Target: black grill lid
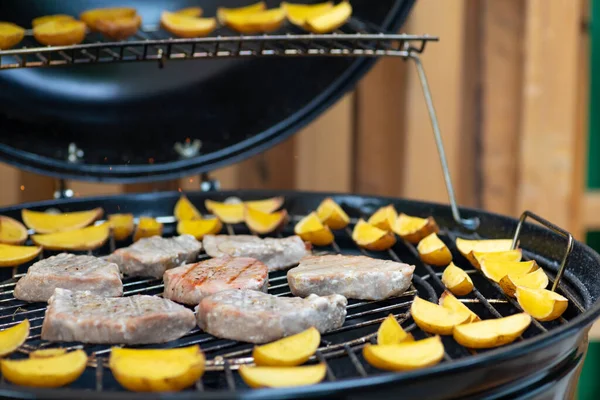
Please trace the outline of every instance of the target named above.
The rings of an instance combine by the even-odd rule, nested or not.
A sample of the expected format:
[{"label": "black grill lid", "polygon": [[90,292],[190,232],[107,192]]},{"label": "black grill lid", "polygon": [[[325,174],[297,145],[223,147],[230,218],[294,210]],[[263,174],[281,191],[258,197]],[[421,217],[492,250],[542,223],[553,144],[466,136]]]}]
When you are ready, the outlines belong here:
[{"label": "black grill lid", "polygon": [[[188,60],[181,62],[167,61],[162,69],[153,63],[137,63],[6,70],[0,72],[0,159],[19,167],[59,177],[89,180],[129,182],[173,178],[214,169],[261,152],[283,140],[311,121],[351,88],[373,63],[373,59],[341,57],[263,58],[248,57],[232,59]],[[353,0],[353,21],[342,28],[342,32],[373,31],[396,31],[406,19],[414,0]],[[123,1],[103,1],[51,2],[40,0],[3,0],[0,5],[1,18],[29,28],[32,17],[56,13],[78,14],[84,10],[99,6],[122,5]],[[145,27],[157,22],[161,11],[200,4],[208,15],[214,15],[217,5],[232,6],[245,5],[250,1],[134,0],[126,2],[137,8],[143,18]],[[192,149],[200,143],[198,155],[186,158],[177,149]],[[167,38],[166,32],[158,31],[136,38]],[[26,38],[22,45],[30,47],[39,46],[32,37]],[[94,34],[85,39],[92,43],[102,38]],[[278,6],[280,0],[269,0],[268,7]],[[303,33],[287,26],[282,32]],[[217,34],[233,35],[222,28]]]}]

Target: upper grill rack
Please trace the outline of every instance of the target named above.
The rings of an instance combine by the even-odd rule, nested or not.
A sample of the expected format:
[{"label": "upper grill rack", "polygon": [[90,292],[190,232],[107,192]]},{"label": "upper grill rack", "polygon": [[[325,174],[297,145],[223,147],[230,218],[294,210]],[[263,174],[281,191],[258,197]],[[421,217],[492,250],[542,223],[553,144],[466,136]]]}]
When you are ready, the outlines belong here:
[{"label": "upper grill rack", "polygon": [[[369,376],[378,372],[362,358],[361,349],[368,342],[374,341],[378,325],[390,313],[396,316],[400,323],[418,339],[430,336],[418,328],[411,319],[409,309],[415,294],[437,303],[439,295],[446,289],[440,279],[441,272],[420,261],[416,247],[407,242],[400,241],[391,249],[385,252],[371,252],[357,247],[351,239],[351,228],[358,220],[353,217],[351,226],[342,231],[336,232],[336,240],[330,247],[317,249],[322,253],[360,254],[410,263],[416,266],[412,287],[400,297],[381,301],[349,301],[347,318],[343,327],[323,335],[321,346],[312,361],[325,362],[328,367],[327,380]],[[168,343],[165,347],[176,347],[199,344],[207,356],[207,372],[193,390],[238,390],[246,387],[236,371],[240,364],[251,363],[251,345],[229,340],[222,340],[195,329],[181,339]],[[476,285],[472,293],[460,299],[483,318],[496,318],[522,311],[517,302],[504,294],[498,285],[490,281],[459,255],[454,244],[457,233],[449,230],[442,230],[440,236],[452,250],[455,264],[467,271]],[[15,283],[23,274],[17,274],[13,279],[0,285],[0,329],[8,328],[27,317],[31,323],[31,335],[20,351],[26,353],[51,344],[40,339],[40,330],[45,310],[45,305],[24,303],[13,298],[12,293]],[[75,343],[65,345],[69,348],[84,348],[91,357],[88,368],[84,374],[73,386],[99,390],[121,390],[107,368],[107,357],[111,346],[99,345],[83,345]],[[534,322],[518,340],[545,333],[575,317],[584,310],[574,294],[560,281],[559,289],[569,300],[569,306],[563,317],[553,322]],[[161,280],[138,278],[124,279],[125,295],[142,294],[161,294],[163,286]],[[446,352],[443,363],[478,354],[475,350],[463,348],[450,337],[443,337]],[[279,296],[291,296],[284,272],[276,272],[269,275],[269,293]],[[175,218],[168,216],[158,218],[165,224],[166,234],[174,232]],[[114,250],[114,241],[111,237],[108,245],[96,252],[99,256]],[[244,229],[229,225],[225,228],[229,234],[249,233]],[[548,274],[552,282],[554,277],[543,260],[536,259]],[[283,235],[293,234],[289,224]],[[291,216],[292,223],[298,222],[301,216]]]}]

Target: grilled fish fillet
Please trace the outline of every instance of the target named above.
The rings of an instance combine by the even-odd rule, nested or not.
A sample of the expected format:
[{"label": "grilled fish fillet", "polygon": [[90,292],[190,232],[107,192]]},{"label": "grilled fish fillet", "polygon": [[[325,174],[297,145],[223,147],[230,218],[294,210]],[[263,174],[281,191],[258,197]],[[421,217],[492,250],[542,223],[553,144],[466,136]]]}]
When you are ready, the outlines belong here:
[{"label": "grilled fish fillet", "polygon": [[254,343],[265,343],[300,332],[313,326],[322,333],[342,326],[345,319],[347,300],[343,296],[337,295],[322,297],[311,295],[304,299],[300,298],[279,297],[257,291],[245,290],[228,290],[203,298],[197,309],[197,319],[199,327],[205,331],[217,337]]},{"label": "grilled fish fillet", "polygon": [[178,339],[190,331],[195,326],[195,319],[192,311],[171,301],[157,296],[139,295],[128,297],[108,298],[95,295],[87,291],[76,292],[65,289],[56,289],[49,301],[42,328],[41,339],[56,342],[68,342],[75,341],[87,343],[126,344],[140,344],[161,343]]},{"label": "grilled fish fillet", "polygon": [[221,291],[233,289],[246,289],[267,292],[268,286],[268,268],[261,262],[255,259],[242,257],[237,258],[229,257],[220,257],[206,260],[198,263],[186,265],[165,271],[163,278],[165,288],[163,296],[177,302],[197,306],[202,298]]},{"label": "grilled fish fillet", "polygon": [[203,245],[206,253],[212,257],[232,256],[233,257],[249,257],[254,258],[262,262],[272,271],[283,269],[297,264],[302,258],[310,253],[307,249],[306,245],[299,236],[292,236],[284,238],[260,238],[256,236],[246,235],[206,235],[203,240]]},{"label": "grilled fish fillet", "polygon": [[44,259],[33,264],[27,271],[26,275],[17,282],[14,291],[14,297],[25,301],[36,302],[45,302],[51,297],[56,288],[68,289],[78,291],[87,290],[96,295],[108,297],[117,297],[123,295],[123,287],[120,277],[119,267],[115,264],[92,256],[61,253],[61,254]]},{"label": "grilled fish fillet", "polygon": [[192,235],[182,235],[181,236],[170,238],[164,238],[156,236],[140,239],[129,247],[117,249],[114,253],[107,257],[107,260],[115,263],[119,266],[122,273],[129,276],[139,276],[161,278],[166,270],[188,263],[195,261],[202,247],[201,243],[196,240]]},{"label": "grilled fish fillet", "polygon": [[287,276],[289,287],[294,295],[303,297],[312,294],[322,295],[340,294],[348,298],[370,300],[380,300],[399,295],[409,288],[415,266],[387,260],[375,259],[363,256],[326,255],[324,256],[312,256],[302,259],[298,266],[288,271]]}]

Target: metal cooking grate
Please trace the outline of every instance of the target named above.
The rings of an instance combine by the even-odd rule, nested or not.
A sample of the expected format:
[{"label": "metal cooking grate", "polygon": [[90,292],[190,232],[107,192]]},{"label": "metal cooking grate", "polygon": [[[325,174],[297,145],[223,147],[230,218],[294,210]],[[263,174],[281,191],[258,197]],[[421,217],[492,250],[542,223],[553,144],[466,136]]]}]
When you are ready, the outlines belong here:
[{"label": "metal cooking grate", "polygon": [[421,53],[428,41],[437,41],[435,37],[424,35],[390,34],[381,32],[376,26],[363,22],[356,18],[351,18],[344,26],[330,34],[309,34],[294,26],[287,24],[275,34],[265,35],[241,35],[222,26],[213,33],[211,37],[188,39],[173,38],[165,31],[156,26],[143,26],[137,34],[124,41],[106,42],[99,33],[89,33],[82,44],[69,46],[41,46],[34,38],[31,31],[27,31],[26,36],[18,48],[0,51],[0,69],[6,69],[105,63],[147,61],[157,61],[161,67],[168,60],[244,57],[254,57],[285,56],[289,57],[312,56],[372,57],[385,56],[408,57],[413,53]]},{"label": "metal cooking grate", "polygon": [[[411,332],[417,339],[429,336],[413,323],[409,311],[412,300],[416,294],[435,303],[445,288],[440,279],[443,268],[432,267],[420,261],[415,246],[401,240],[391,249],[385,252],[371,252],[358,248],[351,239],[351,231],[357,220],[353,219],[350,226],[344,230],[336,232],[336,241],[330,246],[316,248],[315,253],[363,254],[371,257],[389,259],[416,265],[412,287],[400,297],[381,301],[366,301],[350,300],[347,308],[348,314],[344,325],[340,328],[322,335],[321,347],[311,361],[326,362],[328,367],[327,380],[363,377],[381,372],[367,364],[362,356],[361,349],[367,342],[373,342],[380,323],[390,313],[395,315],[406,330]],[[196,328],[181,339],[168,343],[163,347],[177,347],[199,344],[207,357],[207,372],[192,390],[200,391],[229,390],[239,390],[248,388],[236,371],[240,364],[251,363],[252,345],[234,341],[219,339],[202,332]],[[455,264],[468,271],[476,287],[471,294],[460,299],[484,319],[510,315],[522,311],[516,301],[504,295],[500,288],[476,270],[458,253],[454,244],[456,232],[442,229],[440,236],[452,251]],[[53,345],[40,339],[40,331],[44,316],[45,303],[26,303],[13,298],[12,293],[15,283],[23,274],[17,273],[13,279],[0,284],[0,330],[14,325],[27,317],[31,323],[31,335],[19,351],[23,356],[33,350]],[[116,382],[107,367],[110,345],[83,345],[79,343],[61,344],[69,349],[82,348],[90,355],[89,367],[71,387],[101,390],[123,390]],[[562,282],[558,290],[570,300],[568,309],[560,319],[550,322],[533,322],[519,340],[541,334],[573,318],[583,311],[575,293]],[[160,280],[139,278],[123,279],[125,295],[142,294],[160,295],[164,286]],[[475,355],[476,351],[462,347],[450,337],[444,336],[443,341],[446,351],[443,363]],[[284,271],[269,274],[269,293],[279,296],[291,296]],[[158,218],[165,226],[166,237],[175,232],[175,219],[171,216]],[[294,215],[281,236],[293,235],[293,225],[302,217]],[[226,225],[226,234],[248,233],[245,227]],[[94,254],[105,255],[115,247],[112,237],[108,244]],[[554,277],[545,261],[532,256],[548,274],[552,282]],[[549,229],[560,229],[540,219]],[[538,217],[525,213],[520,223],[528,216]],[[518,240],[519,227],[514,237]],[[208,257],[203,253],[200,259]],[[25,265],[18,272],[25,271]],[[154,345],[138,347],[158,347]]]}]

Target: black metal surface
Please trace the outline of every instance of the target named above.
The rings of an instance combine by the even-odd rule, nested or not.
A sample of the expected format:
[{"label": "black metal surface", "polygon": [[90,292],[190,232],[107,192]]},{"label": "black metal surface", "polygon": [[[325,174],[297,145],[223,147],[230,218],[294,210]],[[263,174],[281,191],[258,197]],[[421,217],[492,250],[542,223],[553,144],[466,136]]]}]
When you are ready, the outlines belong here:
[{"label": "black metal surface", "polygon": [[[258,153],[283,140],[309,122],[349,90],[373,63],[372,59],[302,57],[291,59],[265,59],[191,60],[175,63],[168,62],[162,70],[153,64],[139,63],[51,68],[9,70],[0,72],[0,158],[22,168],[66,178],[126,182],[171,178],[214,169]],[[61,12],[76,14],[88,8],[124,3],[115,1],[97,1],[57,2],[38,0],[3,0],[0,5],[2,19],[28,26],[32,17]],[[405,20],[414,0],[353,0],[354,17],[382,31],[396,31]],[[137,7],[146,24],[158,22],[160,11],[196,4],[203,5],[206,15],[213,15],[217,5],[231,6],[249,3],[243,1],[133,0],[126,3]],[[203,141],[200,156],[182,160],[174,148],[176,142],[185,143],[187,138]],[[84,152],[83,160],[77,163],[67,163],[69,143],[76,143]],[[99,35],[89,35],[88,43],[100,39]],[[37,46],[31,37],[25,43],[28,47]],[[150,37],[166,37],[165,32],[159,31]],[[269,6],[276,6],[280,1],[268,0]],[[219,34],[232,35],[224,28]]]},{"label": "black metal surface", "polygon": [[[235,370],[238,357],[247,357],[250,346],[211,339],[199,333],[178,341],[172,345],[183,345],[196,339],[207,353],[211,368],[218,367],[219,371],[210,370],[195,390],[160,396],[173,399],[202,398],[375,398],[405,398],[409,399],[492,398],[564,398],[573,385],[585,349],[587,329],[600,312],[598,274],[600,256],[581,243],[575,242],[558,290],[572,300],[563,319],[547,323],[533,323],[523,335],[523,339],[502,348],[472,353],[445,336],[446,358],[440,365],[423,370],[401,373],[388,373],[374,369],[362,359],[360,342],[342,346],[344,342],[375,331],[379,320],[391,312],[402,317],[403,326],[419,338],[425,336],[406,314],[411,301],[405,297],[369,304],[351,300],[346,324],[339,332],[322,336],[325,341],[342,347],[334,349],[323,347],[318,358],[327,360],[330,369],[329,380],[317,385],[296,389],[248,390]],[[131,195],[83,200],[77,199],[26,205],[0,210],[0,214],[18,218],[22,207],[37,209],[56,207],[64,211],[82,210],[100,206],[108,213],[131,212],[137,215],[170,216],[180,193]],[[380,207],[391,203],[400,211],[413,215],[425,216],[433,215],[442,229],[441,237],[451,248],[457,265],[469,270],[468,264],[452,246],[455,236],[473,237],[455,224],[448,206],[394,199],[347,195],[333,196],[354,219],[370,214]],[[520,234],[520,242],[526,256],[537,260],[552,278],[557,271],[566,245],[564,237],[537,225],[525,224]],[[366,253],[375,257],[396,258],[417,265],[413,282],[420,296],[436,301],[443,289],[439,276],[443,270],[425,265],[418,260],[413,246],[400,242],[389,252]],[[239,191],[215,193],[193,193],[188,196],[192,202],[201,208],[205,198],[222,199],[233,195],[248,199],[279,195],[286,196],[285,209],[297,218],[315,209],[325,194],[280,192]],[[484,318],[512,314],[519,311],[500,291],[480,274],[471,271],[477,291],[465,297],[467,305]],[[96,370],[89,369],[71,388],[55,390],[27,389],[0,383],[0,395],[19,397],[81,398],[81,388],[95,389]],[[478,216],[482,223],[476,236],[491,238],[512,237],[518,222],[514,219],[474,210],[464,209],[465,216]],[[153,396],[122,392],[112,378],[108,368],[102,368],[102,391],[85,391],[85,398],[153,398]],[[358,250],[345,231],[337,231],[336,246],[316,250],[359,254]],[[271,291],[276,294],[287,291],[281,273],[271,276]],[[213,357],[240,350],[223,369]],[[4,323],[2,307],[6,296],[0,295],[0,325]],[[290,223],[283,234],[290,234],[294,225]],[[166,224],[166,234],[172,233],[173,225]],[[237,233],[244,233],[244,228],[231,227]],[[93,346],[85,349],[91,352],[99,349]],[[160,293],[160,285],[151,292]],[[39,325],[42,321],[38,320],[31,325]]]}]

